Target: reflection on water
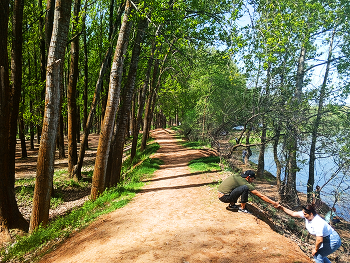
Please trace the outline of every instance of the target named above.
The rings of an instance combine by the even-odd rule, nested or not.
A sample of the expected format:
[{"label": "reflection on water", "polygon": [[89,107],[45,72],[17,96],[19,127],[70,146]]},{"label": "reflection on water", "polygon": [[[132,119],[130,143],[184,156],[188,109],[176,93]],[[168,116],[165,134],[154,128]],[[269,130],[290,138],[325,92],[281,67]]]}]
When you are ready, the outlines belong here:
[{"label": "reflection on water", "polygon": [[[340,172],[335,179],[334,179],[323,188],[321,192],[321,198],[327,205],[333,205],[335,198],[335,193],[341,192],[342,194],[336,206],[338,214],[344,218],[350,221],[349,195],[350,179],[342,174]],[[316,169],[315,172],[315,182],[314,187],[318,185],[322,186],[336,171],[338,167],[332,157],[318,158],[315,164]],[[297,174],[296,185],[298,191],[306,193],[306,188],[308,177],[308,155],[304,154],[299,157],[298,167],[299,165],[300,170]],[[272,146],[267,146],[265,154],[265,169],[274,175],[276,174],[276,166],[274,162]],[[252,150],[252,155],[249,160],[257,164],[258,161],[259,149],[255,146]]]}]

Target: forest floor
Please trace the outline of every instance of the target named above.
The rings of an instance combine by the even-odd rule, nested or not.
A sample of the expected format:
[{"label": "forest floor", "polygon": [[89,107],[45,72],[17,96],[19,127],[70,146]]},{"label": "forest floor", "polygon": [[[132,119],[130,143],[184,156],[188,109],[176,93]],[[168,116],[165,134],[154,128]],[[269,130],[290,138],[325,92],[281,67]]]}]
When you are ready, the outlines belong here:
[{"label": "forest floor", "polygon": [[[195,150],[182,147],[177,141],[170,130],[154,130],[151,135],[162,147],[151,157],[161,159],[164,163],[135,198],[128,205],[109,214],[103,216],[86,228],[72,235],[52,252],[44,256],[40,262],[141,262],[192,263],[201,262],[312,262],[310,258],[310,247],[306,246],[306,254],[298,246],[299,239],[291,234],[289,238],[278,233],[274,224],[264,212],[253,204],[248,205],[253,214],[229,212],[225,209],[226,205],[218,200],[216,188],[217,182],[227,177],[228,173],[223,171],[191,173],[187,165],[190,160],[215,154],[212,150]],[[35,165],[31,164],[27,158],[22,164],[17,166],[16,177],[32,177],[35,173]],[[271,183],[257,180],[258,190],[275,199],[275,186]],[[88,152],[87,167],[93,164],[94,152],[94,145],[97,145],[97,136],[90,136],[89,144],[92,152]],[[70,202],[84,202],[86,195],[79,198],[73,198],[62,206],[56,216],[65,211],[76,204],[66,205]],[[56,161],[55,169],[67,167],[66,159]],[[347,258],[338,257],[337,262],[349,262]],[[35,155],[33,160],[36,164]]]}]

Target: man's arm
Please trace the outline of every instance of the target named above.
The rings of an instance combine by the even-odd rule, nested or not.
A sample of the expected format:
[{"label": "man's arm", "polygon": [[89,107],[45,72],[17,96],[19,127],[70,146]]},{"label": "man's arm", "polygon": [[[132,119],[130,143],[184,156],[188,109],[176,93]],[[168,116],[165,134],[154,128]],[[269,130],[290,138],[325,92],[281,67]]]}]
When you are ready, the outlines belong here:
[{"label": "man's arm", "polygon": [[276,208],[279,207],[279,204],[276,202],[270,199],[269,198],[258,191],[256,190],[252,190],[251,193],[255,195],[264,201],[271,204]]}]

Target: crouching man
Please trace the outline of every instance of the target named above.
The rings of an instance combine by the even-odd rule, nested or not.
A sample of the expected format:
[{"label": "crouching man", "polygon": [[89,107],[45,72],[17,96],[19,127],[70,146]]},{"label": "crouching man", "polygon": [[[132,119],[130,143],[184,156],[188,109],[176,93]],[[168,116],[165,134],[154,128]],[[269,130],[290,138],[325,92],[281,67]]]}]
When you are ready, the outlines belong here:
[{"label": "crouching man", "polygon": [[[264,201],[271,204],[276,208],[280,206],[278,203],[270,199],[255,189],[255,187],[251,184],[255,178],[255,174],[253,170],[248,170],[240,175],[232,174],[223,181],[218,188],[219,194],[219,201],[230,204],[226,208],[227,210],[237,212],[241,212],[250,213],[246,208],[246,204],[248,201],[248,193],[250,192],[260,198]],[[236,203],[239,197],[241,197],[241,204],[237,205]]]}]

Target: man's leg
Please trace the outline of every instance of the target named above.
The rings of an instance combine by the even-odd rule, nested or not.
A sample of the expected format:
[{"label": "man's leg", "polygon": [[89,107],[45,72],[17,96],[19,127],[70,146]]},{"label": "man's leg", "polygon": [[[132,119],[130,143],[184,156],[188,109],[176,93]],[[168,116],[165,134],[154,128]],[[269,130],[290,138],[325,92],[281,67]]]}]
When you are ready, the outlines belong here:
[{"label": "man's leg", "polygon": [[244,209],[245,209],[245,206],[248,201],[248,196],[249,190],[248,186],[244,185],[236,188],[231,192],[228,198],[230,200],[230,204],[233,205],[235,205],[239,197],[241,196],[241,208]]}]

